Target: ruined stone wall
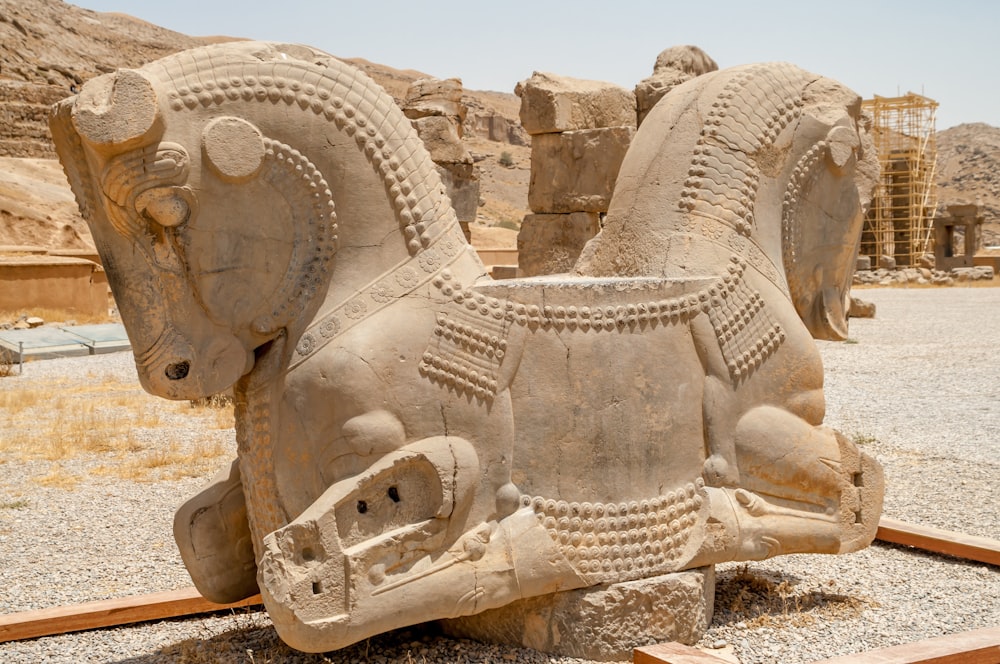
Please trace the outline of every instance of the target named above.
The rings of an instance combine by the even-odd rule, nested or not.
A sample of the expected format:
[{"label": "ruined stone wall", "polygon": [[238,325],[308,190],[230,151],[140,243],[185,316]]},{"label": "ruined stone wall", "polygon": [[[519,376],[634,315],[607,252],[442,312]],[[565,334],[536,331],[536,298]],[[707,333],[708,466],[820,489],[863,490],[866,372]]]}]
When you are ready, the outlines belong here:
[{"label": "ruined stone wall", "polygon": [[521,100],[520,118],[523,127],[532,137],[531,168],[528,201],[532,213],[525,217],[518,236],[519,271],[524,276],[566,272],[572,267],[587,241],[599,232],[601,218],[607,212],[618,171],[636,129],[635,97],[632,92],[608,83],[582,80],[536,72],[531,78],[519,84],[516,91]]},{"label": "ruined stone wall", "polygon": [[586,243],[600,231],[602,218],[608,209],[619,169],[638,126],[655,103],[674,87],[701,74],[719,69],[717,64],[698,47],[678,45],[659,53],[652,76],[640,82],[632,92],[609,83],[576,79],[537,72],[529,79],[518,84],[515,92],[521,99],[520,117],[523,128],[532,136],[531,169],[528,202],[532,213],[525,217],[518,236],[519,272],[523,277],[566,272],[573,266]]},{"label": "ruined stone wall", "polygon": [[430,154],[445,187],[467,240],[471,240],[468,224],[475,221],[479,203],[479,183],[472,156],[462,143],[463,127],[468,110],[462,100],[462,81],[456,78],[444,79],[420,79],[413,82],[408,90],[402,106],[404,114],[409,118]]}]

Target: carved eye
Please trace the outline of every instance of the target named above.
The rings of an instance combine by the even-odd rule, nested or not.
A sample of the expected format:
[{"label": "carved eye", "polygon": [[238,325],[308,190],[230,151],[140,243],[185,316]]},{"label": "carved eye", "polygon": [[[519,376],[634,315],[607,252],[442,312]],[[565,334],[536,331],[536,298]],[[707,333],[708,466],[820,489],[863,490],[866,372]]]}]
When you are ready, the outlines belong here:
[{"label": "carved eye", "polygon": [[175,227],[187,221],[191,215],[190,192],[182,187],[157,187],[146,190],[136,197],[135,208],[139,214],[165,227]]}]

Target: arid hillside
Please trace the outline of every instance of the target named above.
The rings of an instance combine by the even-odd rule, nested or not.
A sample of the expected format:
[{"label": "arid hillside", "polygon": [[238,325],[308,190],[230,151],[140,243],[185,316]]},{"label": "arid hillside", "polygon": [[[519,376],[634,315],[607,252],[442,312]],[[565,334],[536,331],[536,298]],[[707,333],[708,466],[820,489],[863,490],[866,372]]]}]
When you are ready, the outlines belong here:
[{"label": "arid hillside", "polygon": [[949,204],[964,203],[980,203],[985,218],[984,243],[990,245],[1000,244],[1000,129],[984,123],[972,123],[955,126],[937,134],[938,159],[936,180],[938,185],[939,204],[942,209]]},{"label": "arid hillside", "polygon": [[[50,105],[71,94],[86,80],[121,67],[136,67],[177,51],[236,37],[189,37],[122,14],[98,13],[57,0],[0,0],[0,245],[34,245],[75,248],[91,244],[89,233],[78,212],[61,172],[48,134],[47,121]],[[477,161],[481,185],[480,223],[474,230],[484,245],[512,247],[517,235],[509,228],[520,222],[526,207],[529,157],[528,140],[517,120],[518,100],[512,93],[467,91],[463,100],[469,109],[464,128],[467,145]],[[403,99],[411,82],[430,75],[412,70],[400,70],[357,58],[347,60],[371,76],[399,101]],[[499,164],[502,153],[509,152],[511,167]],[[434,72],[437,77],[460,76],[461,72]]]}]

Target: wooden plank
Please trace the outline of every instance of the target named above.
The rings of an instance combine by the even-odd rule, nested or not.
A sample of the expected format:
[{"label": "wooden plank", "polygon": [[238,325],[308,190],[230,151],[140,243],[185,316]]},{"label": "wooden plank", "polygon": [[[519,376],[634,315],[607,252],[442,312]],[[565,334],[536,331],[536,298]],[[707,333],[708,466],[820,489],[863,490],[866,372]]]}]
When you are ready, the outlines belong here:
[{"label": "wooden plank", "polygon": [[944,530],[931,527],[907,523],[882,516],[875,538],[882,541],[909,546],[957,557],[1000,566],[1000,541],[987,538]]},{"label": "wooden plank", "polygon": [[673,642],[637,647],[633,652],[633,664],[732,664],[727,660],[719,658],[697,648]]},{"label": "wooden plank", "polygon": [[997,664],[1000,660],[1000,626],[929,639],[862,653],[823,660],[813,664]]},{"label": "wooden plank", "polygon": [[231,604],[216,604],[202,597],[194,587],[177,590],[57,607],[0,615],[0,643],[37,637],[190,615],[257,605],[262,603],[260,594]]}]

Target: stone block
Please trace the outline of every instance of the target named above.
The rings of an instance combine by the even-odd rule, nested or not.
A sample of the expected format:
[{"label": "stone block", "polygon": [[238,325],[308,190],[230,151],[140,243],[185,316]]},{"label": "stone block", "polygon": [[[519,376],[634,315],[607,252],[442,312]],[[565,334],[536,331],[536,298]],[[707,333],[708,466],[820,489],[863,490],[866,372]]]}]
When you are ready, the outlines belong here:
[{"label": "stone block", "polygon": [[471,222],[475,221],[479,205],[479,195],[480,183],[476,174],[473,164],[436,163],[435,165],[457,216],[460,222]]},{"label": "stone block", "polygon": [[604,127],[635,126],[635,98],[634,93],[611,83],[570,78],[536,71],[532,77],[518,84],[514,92],[521,98],[520,117],[522,126],[531,135]]},{"label": "stone block", "polygon": [[435,163],[472,163],[472,157],[461,141],[458,131],[458,125],[448,118],[440,116],[429,116],[412,120],[412,123]]},{"label": "stone block", "polygon": [[876,314],[876,306],[874,303],[866,301],[856,297],[851,297],[849,312],[849,317],[854,318],[874,318]]},{"label": "stone block", "polygon": [[621,126],[533,136],[531,159],[531,178],[529,188],[529,208],[535,213],[566,213],[579,211],[607,212],[618,172],[635,132],[633,127]]},{"label": "stone block", "polygon": [[515,644],[552,654],[598,661],[630,660],[633,648],[670,640],[693,645],[711,622],[714,600],[714,568],[704,567],[640,580],[569,591],[518,601],[507,606],[466,617],[442,621],[444,631],[452,636],[506,644]]},{"label": "stone block", "polygon": [[634,92],[636,99],[637,124],[640,124],[655,104],[673,88],[694,77],[690,74],[674,71],[665,71],[653,75],[639,82],[636,86]]},{"label": "stone block", "polygon": [[866,255],[862,255],[857,257],[856,261],[855,270],[858,271],[870,271],[872,268],[872,264],[871,257]]},{"label": "stone block", "polygon": [[518,260],[520,275],[525,276],[532,276],[563,273],[570,270],[579,256],[585,244],[600,231],[599,214],[590,212],[576,212],[567,214],[532,214],[525,217],[518,235]]},{"label": "stone block", "polygon": [[403,106],[404,115],[411,119],[415,119],[432,116],[455,118],[460,125],[466,117],[467,107],[461,102],[463,90],[462,81],[457,78],[442,79],[428,78],[415,80],[407,91]]},{"label": "stone block", "polygon": [[894,256],[883,255],[879,257],[878,265],[880,269],[892,270],[896,269],[896,261]]}]

